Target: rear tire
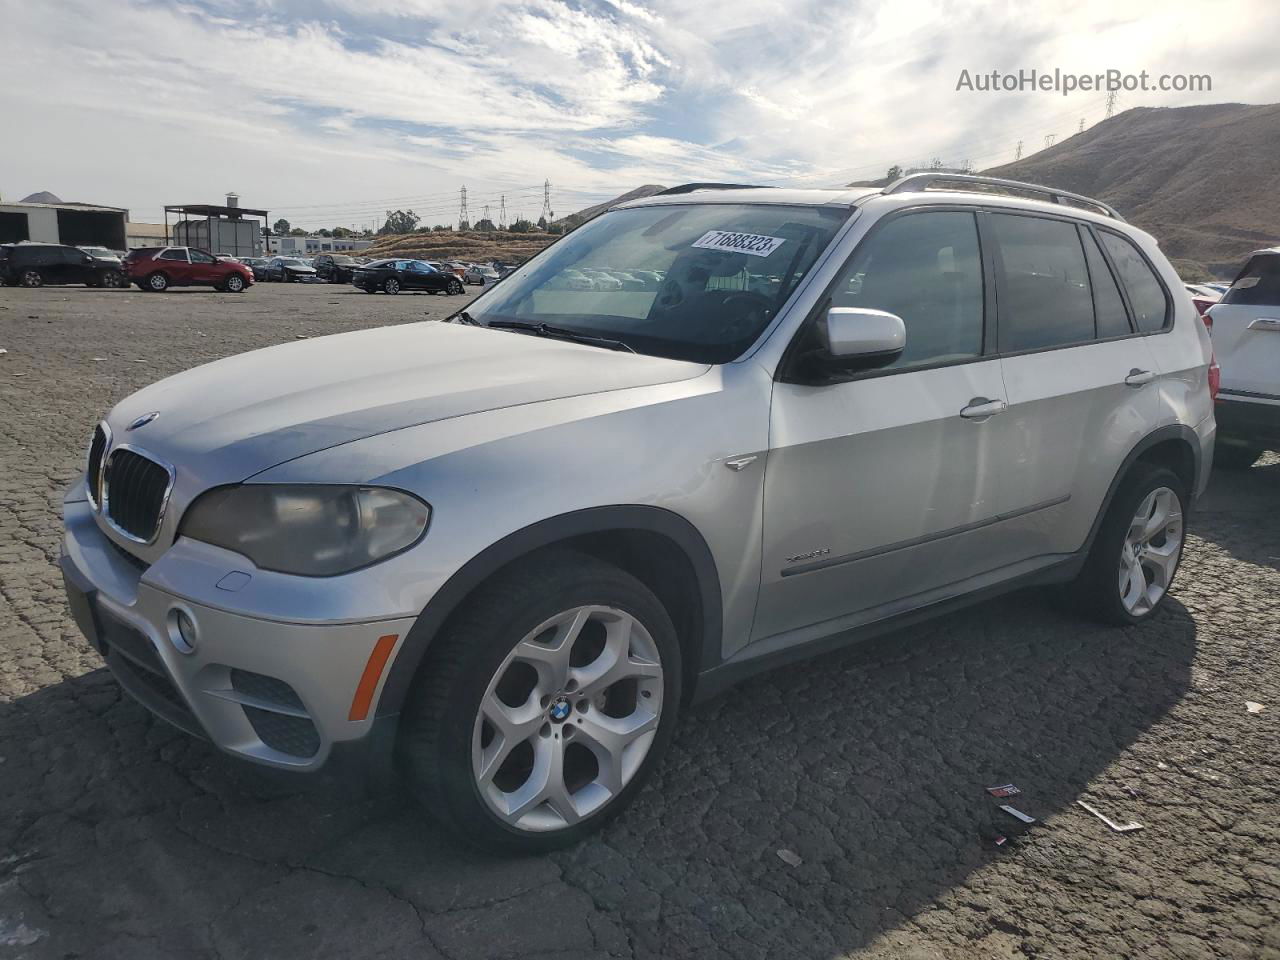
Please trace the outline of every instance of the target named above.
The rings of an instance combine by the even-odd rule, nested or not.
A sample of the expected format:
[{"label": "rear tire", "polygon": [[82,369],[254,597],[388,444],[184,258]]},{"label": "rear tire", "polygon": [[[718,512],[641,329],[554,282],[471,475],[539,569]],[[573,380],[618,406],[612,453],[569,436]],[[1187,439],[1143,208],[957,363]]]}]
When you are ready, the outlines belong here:
[{"label": "rear tire", "polygon": [[1241,470],[1251,468],[1261,456],[1263,452],[1262,448],[1252,446],[1231,444],[1219,441],[1215,447],[1214,458],[1214,467],[1229,470]]},{"label": "rear tire", "polygon": [[[470,843],[502,852],[534,853],[571,845],[625,809],[666,750],[676,722],[681,690],[681,657],[675,630],[665,609],[651,591],[625,571],[587,555],[567,550],[550,550],[518,562],[478,589],[436,636],[405,709],[397,744],[408,788],[427,809]],[[506,736],[489,720],[497,699],[511,730]],[[517,649],[538,651],[533,658],[517,657]],[[523,810],[511,810],[523,795],[528,801]]]},{"label": "rear tire", "polygon": [[401,289],[400,283],[396,278],[392,277],[384,281],[383,286],[384,292],[391,295],[399,294]]},{"label": "rear tire", "polygon": [[19,282],[23,287],[34,288],[42,286],[44,282],[42,276],[38,270],[30,269],[22,272]]},{"label": "rear tire", "polygon": [[158,271],[148,276],[146,280],[146,289],[151,292],[165,292],[169,285],[169,281],[166,275]]},{"label": "rear tire", "polygon": [[1169,469],[1141,462],[1136,463],[1121,483],[1104,518],[1084,566],[1072,587],[1076,603],[1099,621],[1124,626],[1141,623],[1151,618],[1162,606],[1175,577],[1185,543],[1185,521],[1190,501],[1182,480]]},{"label": "rear tire", "polygon": [[107,288],[120,288],[126,285],[123,281],[123,276],[120,272],[112,270],[105,273],[101,278],[100,285]]}]

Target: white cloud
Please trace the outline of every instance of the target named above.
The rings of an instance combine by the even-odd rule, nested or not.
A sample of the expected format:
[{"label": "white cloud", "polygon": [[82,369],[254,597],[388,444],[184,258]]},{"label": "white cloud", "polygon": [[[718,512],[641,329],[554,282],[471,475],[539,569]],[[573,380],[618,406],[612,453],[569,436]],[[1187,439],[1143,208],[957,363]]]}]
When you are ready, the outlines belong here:
[{"label": "white cloud", "polygon": [[665,0],[333,0],[204,0],[203,7],[138,0],[61,0],[58,15],[25,0],[0,0],[0,62],[22,95],[7,97],[1,189],[6,196],[47,188],[67,197],[128,204],[138,220],[157,215],[164,202],[214,200],[226,189],[237,188],[247,203],[292,209],[298,221],[366,222],[380,217],[383,197],[415,199],[430,221],[447,220],[459,184],[484,201],[507,192],[531,213],[541,204],[534,185],[549,177],[560,191],[560,210],[646,182],[722,178],[820,183],[881,175],[890,163],[911,164],[935,156],[987,165],[1009,160],[1018,139],[1031,151],[1051,132],[1062,138],[1102,116],[1102,94],[984,94],[955,91],[960,70],[1036,68],[1089,72],[1108,69],[1211,73],[1216,87],[1204,95],[1122,95],[1120,106],[1275,99],[1280,73],[1270,40],[1280,31],[1280,5],[1222,0],[1207,17],[1199,0],[1130,3],[1120,10],[1114,0],[1081,0],[1066,18],[1049,0],[1012,6],[998,0],[907,0],[837,4],[812,0],[704,0],[696,8]]}]

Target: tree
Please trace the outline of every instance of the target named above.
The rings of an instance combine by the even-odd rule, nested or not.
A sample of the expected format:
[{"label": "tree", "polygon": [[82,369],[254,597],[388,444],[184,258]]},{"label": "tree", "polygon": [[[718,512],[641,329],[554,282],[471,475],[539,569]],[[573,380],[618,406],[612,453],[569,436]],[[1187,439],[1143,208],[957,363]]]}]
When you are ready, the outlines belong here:
[{"label": "tree", "polygon": [[410,210],[399,210],[393,211],[387,210],[386,215],[386,220],[382,228],[378,232],[382,234],[395,234],[399,235],[413,233],[421,219]]},{"label": "tree", "polygon": [[287,219],[281,218],[276,221],[272,228],[272,232],[276,235],[290,235],[291,225]]},{"label": "tree", "polygon": [[437,224],[432,227],[432,232],[452,232],[452,226],[450,225]]},{"label": "tree", "polygon": [[339,226],[334,228],[331,232],[331,234],[334,238],[341,239],[351,238],[356,234],[349,228]]},{"label": "tree", "polygon": [[303,237],[307,236],[307,231],[303,229],[298,227],[294,227],[289,231],[289,235],[292,236]]},{"label": "tree", "polygon": [[492,219],[485,218],[476,222],[473,226],[474,230],[482,232],[491,232],[496,229]]},{"label": "tree", "polygon": [[508,225],[507,229],[509,232],[522,233],[532,232],[534,229],[534,224],[529,220],[521,218]]},{"label": "tree", "polygon": [[537,226],[541,231],[546,231],[548,224],[546,219],[544,216],[540,216],[537,222]]},{"label": "tree", "polygon": [[321,228],[316,231],[316,235],[322,237],[331,237],[332,233],[329,229],[325,228]]},{"label": "tree", "polygon": [[461,220],[458,227],[459,231],[468,231],[472,229],[470,222],[466,220]]},{"label": "tree", "polygon": [[889,168],[886,177],[889,182],[895,181],[901,178],[902,174],[902,169],[899,165],[895,164]]}]

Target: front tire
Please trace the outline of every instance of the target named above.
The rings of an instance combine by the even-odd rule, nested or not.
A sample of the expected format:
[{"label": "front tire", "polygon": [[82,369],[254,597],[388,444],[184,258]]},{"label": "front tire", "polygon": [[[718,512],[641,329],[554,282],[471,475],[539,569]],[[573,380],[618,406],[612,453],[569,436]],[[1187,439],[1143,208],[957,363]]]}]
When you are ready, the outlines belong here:
[{"label": "front tire", "polygon": [[1094,617],[1104,622],[1125,626],[1141,623],[1153,616],[1166,599],[1180,563],[1185,537],[1185,522],[1189,501],[1183,481],[1169,469],[1139,462],[1123,480],[1105,516],[1081,574],[1074,585],[1077,599]]},{"label": "front tire", "polygon": [[19,283],[24,287],[33,288],[42,286],[44,281],[42,276],[38,270],[31,269],[22,272]]},{"label": "front tire", "polygon": [[675,631],[667,612],[651,591],[627,572],[582,553],[555,549],[515,565],[479,589],[436,638],[405,712],[398,746],[408,785],[418,801],[473,844],[498,851],[532,853],[563,847],[600,828],[631,801],[668,746],[676,721],[681,691],[681,657]]},{"label": "front tire", "polygon": [[384,280],[383,287],[384,292],[390,295],[394,295],[399,294],[401,287],[400,283],[395,277]]},{"label": "front tire", "polygon": [[450,295],[458,295],[463,293],[464,289],[462,284],[458,279],[453,279],[448,283],[447,292]]},{"label": "front tire", "polygon": [[245,286],[244,279],[240,276],[236,274],[231,274],[224,283],[224,288],[227,292],[234,293],[238,293],[242,292]]}]

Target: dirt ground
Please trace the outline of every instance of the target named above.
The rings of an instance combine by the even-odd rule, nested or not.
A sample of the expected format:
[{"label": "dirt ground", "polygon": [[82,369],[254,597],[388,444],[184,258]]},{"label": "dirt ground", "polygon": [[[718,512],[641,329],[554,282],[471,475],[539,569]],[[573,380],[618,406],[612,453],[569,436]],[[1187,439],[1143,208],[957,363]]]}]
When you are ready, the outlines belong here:
[{"label": "dirt ground", "polygon": [[[1092,626],[1061,607],[1049,591],[1028,591],[750,682],[685,714],[670,754],[632,808],[602,834],[556,856],[500,861],[459,847],[401,795],[367,799],[324,777],[297,780],[238,762],[163,725],[122,694],[68,617],[56,564],[61,492],[81,468],[92,424],[116,401],[146,383],[215,357],[306,336],[445,315],[462,298],[367,295],[343,287],[260,285],[244,293],[0,289],[0,518],[0,958],[528,958],[1002,958],[1007,957],[1280,958],[1280,457],[1242,473],[1217,475],[1196,516],[1172,602],[1153,622],[1128,631]],[[1021,836],[982,788],[1012,781],[1024,791],[1011,802],[1039,821]],[[1075,804],[1081,798],[1143,830],[1119,835]],[[999,848],[982,839],[996,827],[1012,838]]]}]

